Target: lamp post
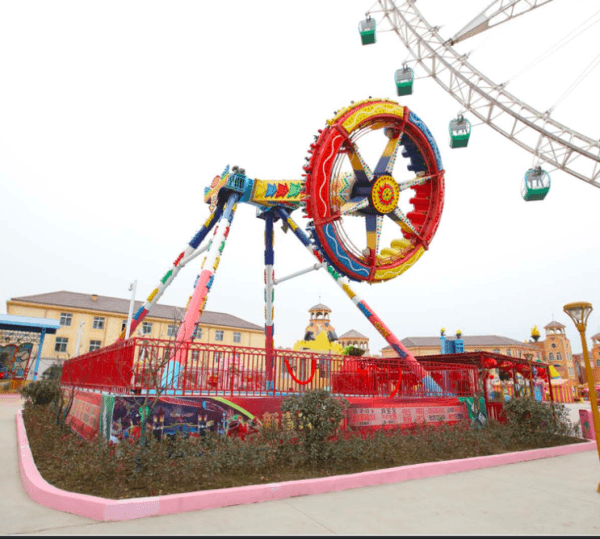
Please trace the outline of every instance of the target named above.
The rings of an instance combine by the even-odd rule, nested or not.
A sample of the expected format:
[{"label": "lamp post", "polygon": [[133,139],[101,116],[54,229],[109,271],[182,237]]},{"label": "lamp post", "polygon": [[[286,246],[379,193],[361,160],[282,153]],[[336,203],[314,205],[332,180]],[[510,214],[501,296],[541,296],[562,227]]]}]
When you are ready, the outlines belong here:
[{"label": "lamp post", "polygon": [[[587,320],[592,310],[592,304],[585,302],[574,302],[564,306],[563,309],[573,321],[580,334],[582,344],[586,375],[592,411],[593,421],[599,458],[600,458],[600,419],[593,375],[590,363],[588,350],[585,335]],[[600,492],[600,482],[598,485],[598,492]]]},{"label": "lamp post", "polygon": [[77,334],[76,345],[75,357],[77,357],[79,354],[81,339],[81,334],[83,325],[85,325],[85,321],[80,321]]},{"label": "lamp post", "polygon": [[133,312],[134,307],[136,290],[137,284],[137,280],[133,280],[135,281],[129,285],[128,290],[132,292],[131,297],[127,321],[126,330],[125,340],[128,340],[130,336],[130,331],[131,323]]}]

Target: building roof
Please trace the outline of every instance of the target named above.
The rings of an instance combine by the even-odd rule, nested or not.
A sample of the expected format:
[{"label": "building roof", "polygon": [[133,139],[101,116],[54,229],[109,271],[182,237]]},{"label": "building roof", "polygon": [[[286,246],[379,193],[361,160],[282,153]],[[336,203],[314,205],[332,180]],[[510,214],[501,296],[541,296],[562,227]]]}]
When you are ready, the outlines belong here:
[{"label": "building roof", "polygon": [[567,327],[558,322],[554,321],[551,322],[545,326],[544,325],[544,329],[553,328],[563,328]]},{"label": "building roof", "polygon": [[[484,335],[466,336],[462,335],[464,346],[500,346],[504,347],[509,346],[530,346],[530,344],[521,342],[511,338],[495,335]],[[408,337],[401,340],[402,344],[407,348],[418,347],[440,347],[441,344],[440,337]],[[456,340],[456,336],[449,336],[445,340]],[[387,346],[383,350],[391,349],[391,346]]]},{"label": "building roof", "polygon": [[321,303],[319,303],[309,309],[309,312],[314,311],[326,311],[331,312],[331,309],[325,305]]},{"label": "building roof", "polygon": [[47,334],[55,334],[58,328],[60,330],[60,324],[59,320],[45,318],[18,316],[16,315],[0,314],[0,329],[4,330],[21,331],[33,333],[41,333],[44,329]]},{"label": "building roof", "polygon": [[[36,303],[89,310],[93,310],[121,314],[126,318],[129,311],[130,300],[105,296],[79,293],[66,291],[58,291],[49,293],[12,298],[11,301],[30,303]],[[229,314],[211,311],[204,311],[200,319],[200,323],[213,326],[222,326],[261,331],[265,328]],[[156,304],[152,308],[148,316],[168,320],[179,320],[183,318],[186,309],[174,306]],[[143,301],[135,301],[134,314],[142,305]]]},{"label": "building roof", "polygon": [[355,330],[350,330],[339,337],[338,340],[340,339],[344,339],[355,338],[368,340],[368,337],[365,336],[359,332]]}]

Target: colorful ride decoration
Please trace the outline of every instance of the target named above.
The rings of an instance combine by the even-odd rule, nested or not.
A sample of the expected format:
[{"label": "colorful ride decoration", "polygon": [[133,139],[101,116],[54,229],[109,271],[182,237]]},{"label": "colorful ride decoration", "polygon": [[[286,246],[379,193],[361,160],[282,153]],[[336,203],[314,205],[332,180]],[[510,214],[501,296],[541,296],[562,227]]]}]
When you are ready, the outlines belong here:
[{"label": "colorful ride decoration", "polygon": [[[352,290],[348,280],[373,283],[393,279],[414,265],[428,248],[439,225],[443,206],[444,188],[444,172],[438,147],[428,128],[415,113],[394,101],[383,99],[367,99],[337,111],[319,132],[310,148],[302,179],[274,180],[251,178],[239,167],[227,168],[206,188],[204,197],[211,214],[132,319],[131,335],[182,267],[199,253],[205,252],[200,273],[176,338],[178,344],[189,342],[206,304],[226,242],[237,205],[245,202],[258,208],[258,217],[265,220],[265,298],[266,374],[267,386],[273,390],[274,298],[275,276],[274,223],[280,220],[316,259],[317,264],[308,270],[324,268],[357,307],[410,367],[411,371],[433,395],[441,389],[363,299]],[[175,353],[163,375],[163,385],[170,385],[179,378],[185,360],[183,352]],[[382,145],[382,153],[372,169],[366,161],[357,144],[359,139]],[[306,233],[291,216],[291,212],[302,208],[309,220]],[[407,169],[394,168],[397,160],[403,161]],[[206,245],[200,246],[212,230],[213,236]],[[383,244],[384,228],[387,234],[389,244]],[[302,271],[286,279],[306,272]]]},{"label": "colorful ride decoration", "polygon": [[25,379],[33,347],[33,343],[21,343],[19,344],[9,344],[4,346],[0,346],[0,379]]},{"label": "colorful ride decoration", "polygon": [[[416,114],[392,101],[384,100],[367,100],[338,112],[310,148],[311,158],[306,167],[306,211],[310,219],[309,228],[312,238],[325,258],[336,270],[352,280],[374,282],[389,280],[409,269],[428,248],[438,226],[443,206],[444,186],[444,173],[438,148],[429,130]],[[382,133],[386,142],[382,155],[373,170],[366,164],[356,142],[360,137]],[[411,178],[399,182],[394,179],[394,169],[399,151],[407,161],[407,169],[415,175]],[[347,221],[361,219],[365,224],[366,246],[346,229]],[[394,224],[398,237],[388,245],[382,245],[380,240],[384,224]],[[415,195],[407,200],[412,206],[412,211],[404,212],[397,202],[407,195],[406,189],[413,189]]]},{"label": "colorful ride decoration", "polygon": [[471,123],[461,115],[455,119],[451,120],[449,125],[450,143],[450,148],[458,148],[467,147],[471,132]]},{"label": "colorful ride decoration", "polygon": [[368,15],[367,19],[360,21],[358,29],[361,37],[362,45],[374,44],[376,41],[376,21]]},{"label": "colorful ride decoration", "polygon": [[550,174],[538,166],[538,167],[528,170],[524,177],[522,188],[522,196],[525,201],[532,201],[543,200],[546,196],[550,189]]}]

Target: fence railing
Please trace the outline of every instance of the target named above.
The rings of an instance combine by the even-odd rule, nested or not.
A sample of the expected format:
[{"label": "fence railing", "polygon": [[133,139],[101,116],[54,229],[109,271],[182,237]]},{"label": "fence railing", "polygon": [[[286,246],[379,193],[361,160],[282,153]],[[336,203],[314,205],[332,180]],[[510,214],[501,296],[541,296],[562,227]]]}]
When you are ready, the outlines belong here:
[{"label": "fence railing", "polygon": [[[74,358],[63,363],[62,385],[121,393],[144,393],[156,391],[179,394],[258,396],[279,394],[302,393],[310,389],[325,389],[336,395],[367,397],[386,397],[423,398],[435,396],[448,397],[472,396],[478,392],[480,382],[477,366],[424,361],[420,364],[442,389],[442,393],[429,391],[401,358],[380,358],[332,355],[328,354],[278,349],[273,351],[272,390],[268,383],[266,353],[265,349],[189,342],[179,344],[164,340],[133,338]],[[180,376],[173,382],[163,385],[163,376],[168,365],[175,357],[182,366]]]}]

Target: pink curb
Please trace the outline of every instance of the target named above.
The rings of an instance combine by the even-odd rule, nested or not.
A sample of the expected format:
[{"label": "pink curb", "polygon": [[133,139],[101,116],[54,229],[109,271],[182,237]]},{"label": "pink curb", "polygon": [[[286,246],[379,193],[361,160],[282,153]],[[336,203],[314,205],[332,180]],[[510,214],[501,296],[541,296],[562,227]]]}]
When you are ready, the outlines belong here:
[{"label": "pink curb", "polygon": [[35,501],[45,506],[101,521],[121,521],[153,516],[276,500],[297,496],[324,493],[444,475],[455,473],[595,450],[595,441],[556,447],[488,456],[419,464],[339,476],[206,491],[122,500],[115,500],[64,491],[51,485],[43,479],[35,465],[28,441],[20,409],[16,416],[18,453],[22,483],[29,496]]}]

